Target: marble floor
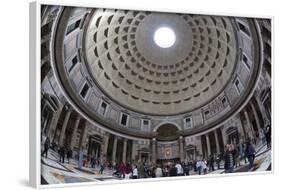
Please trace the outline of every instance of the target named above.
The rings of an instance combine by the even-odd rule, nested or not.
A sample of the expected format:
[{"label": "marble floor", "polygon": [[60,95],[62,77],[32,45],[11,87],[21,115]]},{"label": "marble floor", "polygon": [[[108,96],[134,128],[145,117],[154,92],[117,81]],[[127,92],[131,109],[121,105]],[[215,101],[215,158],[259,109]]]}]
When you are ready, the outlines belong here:
[{"label": "marble floor", "polygon": [[[69,164],[67,162],[67,158],[65,163],[60,163],[59,160],[58,153],[57,153],[50,149],[48,153],[48,158],[41,157],[41,173],[42,171],[41,178],[42,184],[56,184],[69,183],[88,182],[105,181],[124,180],[117,177],[113,176],[113,170],[107,169],[104,170],[103,174],[99,174],[99,168],[90,168],[84,167],[80,170],[77,166],[77,161],[71,159]],[[266,171],[271,169],[271,149],[266,149],[268,148],[264,145],[257,148],[256,158],[255,160],[254,169],[250,172],[261,171]],[[248,163],[241,159],[241,166],[234,169],[234,173],[248,172]],[[222,174],[224,173],[224,169],[219,169],[219,170],[215,167],[216,171],[209,172],[205,175]],[[198,173],[191,171],[189,175],[198,175]],[[223,162],[220,166],[223,167]]]}]

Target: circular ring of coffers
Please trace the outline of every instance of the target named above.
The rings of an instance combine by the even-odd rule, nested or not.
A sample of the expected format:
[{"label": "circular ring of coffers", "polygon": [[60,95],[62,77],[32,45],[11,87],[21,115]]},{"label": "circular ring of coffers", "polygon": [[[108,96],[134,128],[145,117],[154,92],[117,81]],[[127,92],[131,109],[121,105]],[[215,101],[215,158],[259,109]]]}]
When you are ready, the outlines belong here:
[{"label": "circular ring of coffers", "polygon": [[[75,42],[82,66],[83,73],[91,88],[112,106],[135,117],[154,119],[158,121],[171,120],[178,118],[182,119],[186,116],[198,112],[204,113],[205,109],[213,105],[222,107],[219,114],[207,122],[206,117],[202,115],[203,122],[195,128],[182,130],[182,135],[193,135],[215,126],[229,118],[245,104],[253,92],[261,67],[260,59],[261,46],[257,31],[258,27],[252,19],[244,20],[249,27],[250,34],[249,41],[254,45],[245,45],[237,26],[237,22],[234,18],[225,17],[179,14],[154,13],[148,12],[100,9],[92,9],[83,22],[82,29]],[[73,83],[71,77],[64,65],[67,61],[65,55],[68,50],[65,44],[67,40],[67,29],[70,24],[72,9],[66,8],[61,10],[54,32],[53,45],[53,59],[55,74],[65,94],[69,99],[71,104],[91,120],[100,124],[114,131],[141,138],[151,138],[156,135],[152,131],[143,131],[128,127],[119,126],[99,115],[96,110],[91,109],[91,100],[85,101],[79,94],[80,90]],[[172,48],[179,48],[176,52],[168,48],[164,52],[158,47],[153,47],[153,40],[148,38],[158,27],[164,25],[173,28],[178,40]],[[244,90],[237,95],[234,94],[234,82],[242,71],[241,52],[250,52],[252,61],[246,82],[243,86]],[[215,104],[220,100],[226,97],[227,105]],[[169,17],[161,24],[161,17]],[[150,26],[145,27],[146,23]]]}]

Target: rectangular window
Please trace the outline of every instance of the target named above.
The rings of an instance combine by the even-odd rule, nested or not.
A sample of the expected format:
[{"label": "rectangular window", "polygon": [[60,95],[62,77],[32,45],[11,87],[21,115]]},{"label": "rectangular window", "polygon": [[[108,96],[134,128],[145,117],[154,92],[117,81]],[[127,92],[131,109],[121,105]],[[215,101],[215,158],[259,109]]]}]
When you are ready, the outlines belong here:
[{"label": "rectangular window", "polygon": [[84,98],[85,98],[89,89],[89,86],[86,82],[82,89],[80,93],[80,95]]},{"label": "rectangular window", "polygon": [[76,55],[72,60],[72,61],[71,65],[69,69],[69,73],[70,73],[78,62],[78,59]]},{"label": "rectangular window", "polygon": [[204,112],[204,113],[206,120],[209,116],[210,112],[208,110]]},{"label": "rectangular window", "polygon": [[245,54],[242,54],[242,59],[248,69],[250,70],[250,68],[251,68],[249,64],[248,59]]},{"label": "rectangular window", "polygon": [[190,117],[186,118],[185,119],[185,128],[191,128],[192,126],[192,118]]},{"label": "rectangular window", "polygon": [[224,107],[226,107],[228,105],[227,102],[226,97],[222,97],[224,98],[221,100]]},{"label": "rectangular window", "polygon": [[106,112],[107,104],[104,102],[102,102],[101,107],[101,112],[100,110],[101,115],[103,115],[104,116]]},{"label": "rectangular window", "polygon": [[238,78],[235,80],[235,86],[238,93],[239,95],[243,89],[243,87],[241,83]]},{"label": "rectangular window", "polygon": [[144,119],[142,121],[142,126],[141,126],[143,130],[148,131],[150,130],[150,120]]},{"label": "rectangular window", "polygon": [[149,125],[149,121],[147,120],[143,120],[143,124],[144,126],[148,126]]},{"label": "rectangular window", "polygon": [[245,33],[246,35],[250,36],[250,33],[247,27],[243,24],[239,22],[238,23],[239,29]]},{"label": "rectangular window", "polygon": [[67,30],[66,35],[67,35],[72,32],[79,27],[81,20],[81,19],[77,21],[67,27]]},{"label": "rectangular window", "polygon": [[127,115],[123,113],[122,112],[121,119],[121,123],[120,121],[121,125],[126,126],[127,126],[128,115]]}]

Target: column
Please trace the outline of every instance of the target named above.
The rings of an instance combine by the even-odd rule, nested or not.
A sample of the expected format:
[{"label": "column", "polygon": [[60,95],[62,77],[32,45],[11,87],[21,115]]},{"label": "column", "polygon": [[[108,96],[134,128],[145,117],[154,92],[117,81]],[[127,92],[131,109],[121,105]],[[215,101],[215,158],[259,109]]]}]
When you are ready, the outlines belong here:
[{"label": "column", "polygon": [[127,139],[124,139],[123,144],[123,149],[122,160],[125,164],[126,163],[126,159],[127,147]]},{"label": "column", "polygon": [[210,143],[209,139],[209,135],[207,134],[204,136],[206,137],[207,149],[207,155],[208,153],[207,158],[208,158],[211,153]]},{"label": "column", "polygon": [[247,128],[246,131],[249,135],[252,139],[253,137],[253,135],[252,126],[250,122],[250,120],[248,114],[246,110],[243,110],[244,115],[246,119],[247,124]]},{"label": "column", "polygon": [[243,138],[244,141],[246,137],[245,127],[244,129],[244,123],[242,122],[242,118],[241,111],[238,115],[238,117],[240,121],[241,127],[240,126],[241,129],[240,130],[242,134]]},{"label": "column", "polygon": [[153,138],[152,141],[152,162],[155,163],[156,163],[156,145],[157,141],[156,143],[156,138]]},{"label": "column", "polygon": [[61,114],[62,110],[62,106],[60,107],[59,107],[57,111],[53,113],[52,119],[50,123],[50,127],[48,131],[47,136],[51,137],[49,138],[54,138],[56,129],[57,128],[57,124]]},{"label": "column", "polygon": [[227,143],[225,134],[223,134],[223,132],[222,128],[223,126],[219,128],[220,131],[221,129],[221,135],[223,142],[223,146],[224,148]]},{"label": "column", "polygon": [[184,154],[183,141],[183,137],[181,136],[179,136],[179,143],[180,157],[180,161],[183,162],[184,160]]},{"label": "column", "polygon": [[73,149],[75,145],[77,135],[77,131],[80,121],[80,116],[76,116],[78,117],[76,118],[73,131],[71,135],[70,149],[73,150]]},{"label": "column", "polygon": [[59,147],[62,147],[64,145],[63,142],[66,128],[70,117],[71,111],[72,110],[68,110],[64,119],[64,120],[61,130],[59,138]]},{"label": "column", "polygon": [[265,123],[266,119],[268,119],[266,113],[265,115],[265,110],[264,106],[258,97],[256,95],[255,99],[259,108],[260,112],[263,113],[262,116],[264,118],[262,118]]},{"label": "column", "polygon": [[103,154],[105,159],[107,160],[107,152],[109,139],[109,135],[107,134],[106,133],[103,139]]},{"label": "column", "polygon": [[80,135],[79,148],[80,150],[83,146],[83,150],[85,147],[84,146],[84,142],[86,138],[87,132],[87,125],[85,124]]},{"label": "column", "polygon": [[131,151],[132,155],[131,153],[131,159],[133,162],[137,162],[139,160],[135,160],[136,158],[136,141],[132,140],[132,153]]},{"label": "column", "polygon": [[215,139],[216,147],[217,153],[216,151],[217,154],[220,153],[220,149],[218,137],[217,130],[215,130],[214,133]]},{"label": "column", "polygon": [[112,153],[112,164],[116,163],[116,154],[117,144],[117,140],[118,140],[116,136],[114,136],[113,150]]},{"label": "column", "polygon": [[260,121],[256,110],[253,103],[251,102],[253,101],[250,101],[250,105],[252,110],[254,114],[254,118],[255,118],[257,124],[258,130],[259,132],[261,130]]}]

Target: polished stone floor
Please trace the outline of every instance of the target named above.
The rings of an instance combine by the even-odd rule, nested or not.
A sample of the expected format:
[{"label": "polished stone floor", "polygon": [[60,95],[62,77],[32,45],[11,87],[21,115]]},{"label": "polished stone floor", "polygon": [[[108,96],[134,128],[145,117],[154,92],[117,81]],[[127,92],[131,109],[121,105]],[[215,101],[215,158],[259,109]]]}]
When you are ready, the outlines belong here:
[{"label": "polished stone floor", "polygon": [[[71,183],[88,182],[107,181],[122,180],[112,175],[114,170],[106,169],[104,171],[102,175],[98,173],[100,167],[94,168],[90,168],[84,167],[80,170],[77,166],[77,161],[71,159],[69,163],[59,163],[59,157],[57,153],[50,149],[48,154],[48,158],[41,157],[41,170],[42,174],[41,176],[42,184],[52,184]],[[271,169],[271,149],[267,149],[266,145],[263,145],[256,148],[257,152],[253,172],[258,171],[266,171]],[[244,172],[248,172],[248,163],[241,159],[241,166],[234,169],[234,173]],[[225,169],[219,169],[219,170],[215,167],[216,170],[207,174],[207,175],[216,174],[223,174]],[[192,171],[189,175],[195,176],[193,175],[198,175],[197,172]],[[221,165],[223,166],[223,162]]]}]

